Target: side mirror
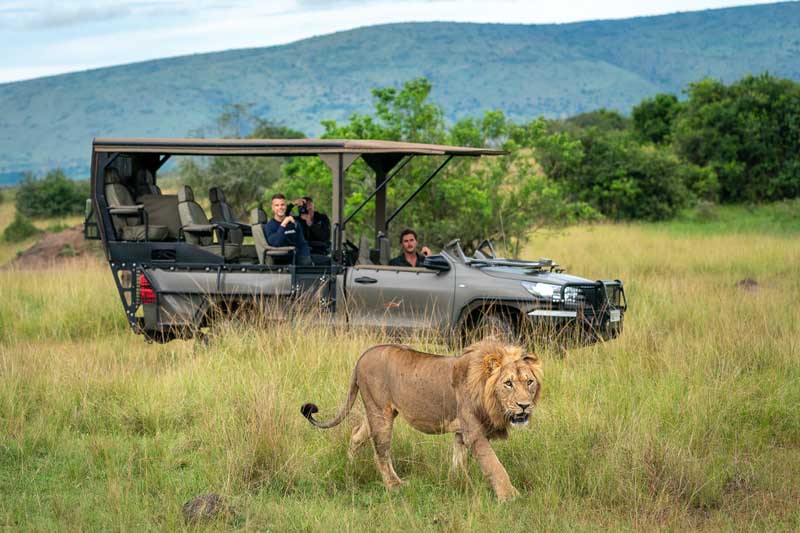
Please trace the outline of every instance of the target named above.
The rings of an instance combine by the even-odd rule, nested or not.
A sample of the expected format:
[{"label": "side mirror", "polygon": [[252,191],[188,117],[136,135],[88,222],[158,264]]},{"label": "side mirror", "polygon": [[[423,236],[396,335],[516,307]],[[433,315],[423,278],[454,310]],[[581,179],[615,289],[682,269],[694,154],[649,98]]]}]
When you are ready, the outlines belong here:
[{"label": "side mirror", "polygon": [[425,258],[421,266],[424,268],[441,272],[445,272],[451,269],[450,265],[446,259],[441,255],[432,255]]}]

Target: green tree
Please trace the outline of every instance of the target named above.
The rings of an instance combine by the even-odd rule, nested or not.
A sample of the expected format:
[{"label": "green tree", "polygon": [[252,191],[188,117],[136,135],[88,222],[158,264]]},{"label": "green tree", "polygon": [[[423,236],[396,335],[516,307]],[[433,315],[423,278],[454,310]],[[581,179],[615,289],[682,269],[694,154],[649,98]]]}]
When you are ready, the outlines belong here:
[{"label": "green tree", "polygon": [[79,182],[69,179],[60,168],[49,171],[43,178],[37,178],[33,173],[27,173],[20,184],[16,195],[15,202],[17,212],[28,217],[49,217],[64,216],[83,213],[85,200],[89,195],[88,181]]},{"label": "green tree", "polygon": [[[564,186],[574,200],[586,203],[612,219],[634,219],[657,220],[670,218],[694,196],[684,180],[702,181],[704,175],[700,169],[686,167],[669,148],[663,148],[652,145],[641,146],[635,137],[627,132],[601,131],[591,128],[581,132],[578,140],[564,134],[542,135],[535,143],[537,158],[542,164],[546,174]],[[580,149],[574,146],[575,141],[580,142]]]},{"label": "green tree", "polygon": [[42,232],[32,224],[30,219],[24,215],[16,211],[13,221],[3,230],[3,239],[7,242],[15,243],[23,241]]},{"label": "green tree", "polygon": [[602,108],[598,110],[583,113],[570,117],[563,122],[580,129],[595,128],[602,131],[625,130],[630,129],[631,125],[631,119],[620,114],[619,112]]},{"label": "green tree", "polygon": [[633,124],[636,131],[644,140],[659,144],[668,142],[672,125],[680,109],[680,103],[675,95],[661,93],[652,98],[643,100],[640,104],[634,107],[632,113]]},{"label": "green tree", "polygon": [[252,103],[234,103],[225,105],[222,113],[217,119],[217,125],[220,137],[227,138],[243,138],[249,135],[249,130],[251,130],[256,117],[251,113],[256,104]]},{"label": "green tree", "polygon": [[[181,158],[178,169],[181,182],[191,186],[199,198],[206,191],[215,186],[221,187],[225,193],[227,201],[242,220],[247,220],[247,212],[259,203],[265,191],[274,185],[282,177],[282,166],[288,158],[271,157],[267,158],[239,157],[211,157],[209,158]],[[229,106],[216,123],[222,136],[234,136],[244,131],[249,131],[248,138],[304,138],[304,133],[249,115],[251,104]]]},{"label": "green tree", "polygon": [[720,200],[724,202],[743,202],[766,201],[797,197],[800,192],[800,84],[764,74],[759,76],[748,76],[729,86],[718,81],[707,79],[690,85],[687,102],[683,105],[673,126],[672,134],[675,147],[680,155],[696,165],[709,166],[716,174],[719,182]]},{"label": "green tree", "polygon": [[[498,158],[457,158],[393,221],[389,237],[394,241],[404,227],[415,227],[423,243],[438,246],[457,236],[468,250],[487,237],[500,239],[513,254],[518,253],[533,226],[556,223],[591,212],[586,204],[568,204],[558,184],[547,179],[532,162],[530,150],[523,150],[533,134],[528,127],[515,126],[501,111],[490,111],[480,118],[469,117],[461,120],[448,129],[444,123],[441,107],[429,101],[431,85],[427,80],[417,79],[405,83],[400,89],[384,88],[374,90],[375,110],[373,115],[353,114],[347,123],[323,122],[325,138],[363,138],[430,143],[450,143],[469,146],[493,146],[508,149],[511,155]],[[291,197],[307,194],[313,195],[320,207],[331,204],[331,178],[328,168],[316,158],[297,158],[285,166],[285,178],[267,193],[281,192]],[[392,182],[387,192],[387,203],[390,210],[401,202],[442,162],[433,157],[420,157],[412,160]],[[358,160],[349,168],[344,211],[350,212],[366,198],[375,187],[375,176],[362,160]],[[369,234],[375,206],[369,203],[347,227],[348,235],[355,240],[358,234]]]}]

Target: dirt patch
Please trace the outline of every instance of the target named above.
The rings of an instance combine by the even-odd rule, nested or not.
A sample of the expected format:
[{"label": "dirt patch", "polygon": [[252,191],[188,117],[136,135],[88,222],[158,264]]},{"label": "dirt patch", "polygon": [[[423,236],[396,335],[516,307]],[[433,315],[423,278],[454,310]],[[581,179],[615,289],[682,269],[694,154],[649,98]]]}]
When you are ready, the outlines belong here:
[{"label": "dirt patch", "polygon": [[759,285],[758,281],[751,277],[747,277],[739,281],[735,284],[741,289],[751,291],[758,289]]},{"label": "dirt patch", "polygon": [[82,225],[78,225],[56,233],[46,232],[39,241],[28,249],[19,253],[16,258],[1,267],[3,269],[34,269],[47,268],[66,261],[70,261],[76,258],[102,258],[102,252],[99,241],[88,241],[84,239]]}]

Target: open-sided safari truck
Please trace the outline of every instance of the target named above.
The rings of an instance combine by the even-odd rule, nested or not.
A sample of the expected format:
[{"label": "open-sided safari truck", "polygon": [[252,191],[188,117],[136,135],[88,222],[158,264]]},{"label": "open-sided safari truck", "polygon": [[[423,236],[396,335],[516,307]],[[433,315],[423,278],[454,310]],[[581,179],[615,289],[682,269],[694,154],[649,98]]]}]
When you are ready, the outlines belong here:
[{"label": "open-sided safari truck", "polygon": [[[497,257],[491,242],[485,241],[473,255],[467,257],[456,238],[438,254],[427,257],[419,268],[389,266],[388,225],[453,157],[498,156],[505,152],[489,149],[368,140],[294,139],[281,140],[145,139],[98,138],[93,141],[91,186],[92,198],[85,226],[87,238],[100,238],[131,330],[157,342],[193,336],[217,315],[247,306],[257,308],[276,304],[287,308],[300,299],[311,302],[335,323],[396,329],[432,328],[452,338],[489,328],[511,336],[537,331],[556,336],[579,334],[585,342],[615,338],[621,331],[626,305],[622,281],[594,281],[565,274],[552,260],[522,261]],[[182,186],[176,195],[162,194],[157,185],[158,171],[171,156],[300,156],[319,157],[331,171],[332,188],[330,265],[319,266],[295,264],[292,248],[270,248],[261,225],[269,219],[262,210],[254,209],[247,224],[235,219],[220,187],[198,192]],[[386,187],[412,157],[441,157],[442,162],[405,201],[387,215]],[[375,173],[375,190],[352,214],[343,212],[346,171],[360,157]],[[357,238],[358,246],[345,238],[346,223],[369,201],[375,201],[375,235]],[[210,195],[212,218],[195,200],[195,194]]]}]

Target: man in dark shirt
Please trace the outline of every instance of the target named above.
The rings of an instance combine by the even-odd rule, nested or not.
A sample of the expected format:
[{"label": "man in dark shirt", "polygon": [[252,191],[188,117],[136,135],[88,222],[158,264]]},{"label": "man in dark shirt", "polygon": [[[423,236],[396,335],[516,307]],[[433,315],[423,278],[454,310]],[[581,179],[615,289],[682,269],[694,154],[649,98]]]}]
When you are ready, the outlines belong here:
[{"label": "man in dark shirt", "polygon": [[403,253],[389,261],[389,265],[401,267],[421,267],[424,258],[431,254],[428,247],[421,247],[421,253],[417,252],[417,235],[415,231],[411,229],[405,229],[400,236],[400,242]]},{"label": "man in dark shirt", "polygon": [[304,232],[298,226],[294,219],[291,215],[287,215],[287,203],[284,195],[280,194],[276,194],[272,196],[271,207],[274,217],[264,224],[264,231],[267,241],[270,246],[280,247],[285,246],[295,246],[296,263],[299,265],[307,265],[311,264],[310,249],[304,237]]},{"label": "man in dark shirt", "polygon": [[295,205],[306,207],[305,212],[301,212],[299,216],[305,239],[309,246],[312,254],[328,255],[330,252],[331,227],[329,217],[323,213],[316,211],[314,202],[312,198],[308,196],[303,197],[294,201]]}]

